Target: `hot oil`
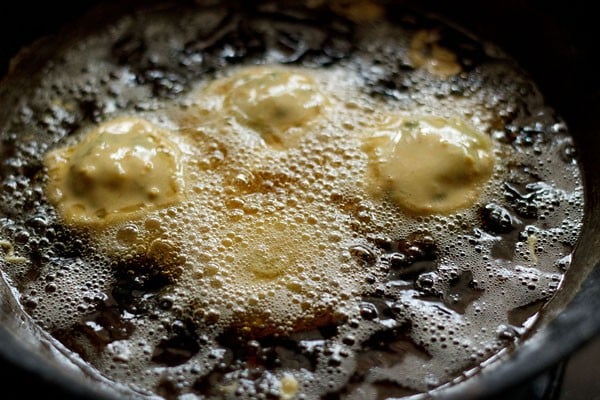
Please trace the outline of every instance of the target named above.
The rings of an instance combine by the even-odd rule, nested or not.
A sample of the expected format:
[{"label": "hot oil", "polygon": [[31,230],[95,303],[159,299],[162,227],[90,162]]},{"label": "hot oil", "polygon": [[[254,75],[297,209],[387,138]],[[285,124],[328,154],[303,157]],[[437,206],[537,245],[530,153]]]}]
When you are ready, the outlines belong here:
[{"label": "hot oil", "polygon": [[[335,398],[349,396],[372,398],[408,395],[434,389],[506,348],[516,347],[544,304],[559,287],[580,228],[583,207],[581,181],[567,128],[515,62],[500,52],[442,24],[401,9],[372,13],[372,18],[388,14],[393,21],[357,21],[356,13],[328,6],[307,9],[266,2],[255,6],[228,5],[174,6],[124,17],[111,27],[79,41],[40,72],[37,86],[23,96],[2,128],[2,236],[26,262],[4,256],[3,269],[21,295],[20,301],[40,326],[111,379],[127,384],[137,393],[175,398],[187,392],[220,397]],[[65,227],[46,197],[43,158],[48,149],[79,141],[80,128],[124,114],[137,114],[178,133],[191,146],[197,169],[190,173],[188,200],[97,234]],[[403,115],[460,116],[493,137],[497,161],[493,177],[474,207],[448,215],[410,216],[389,201],[370,198],[362,181],[367,164],[358,139],[369,123],[369,115],[382,110]],[[336,105],[317,132],[289,150],[269,152],[251,140],[229,139],[217,125],[202,123],[210,114],[193,114],[203,106],[202,91],[212,80],[253,64],[306,66]],[[424,30],[436,45],[456,54],[444,62],[461,73],[447,75],[416,67],[411,55],[411,38]],[[283,257],[305,268],[292,274],[268,268]],[[149,241],[156,245],[153,253],[130,250]],[[247,260],[260,260],[254,269],[242,270]],[[258,276],[256,286],[246,282]]]}]

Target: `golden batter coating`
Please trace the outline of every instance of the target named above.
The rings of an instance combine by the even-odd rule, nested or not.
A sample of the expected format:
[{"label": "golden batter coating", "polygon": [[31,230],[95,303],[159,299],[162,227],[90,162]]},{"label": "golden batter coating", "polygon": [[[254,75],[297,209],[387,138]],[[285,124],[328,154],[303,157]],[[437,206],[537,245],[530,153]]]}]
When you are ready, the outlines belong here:
[{"label": "golden batter coating", "polygon": [[142,213],[178,202],[182,196],[183,182],[178,148],[169,138],[167,132],[140,117],[120,117],[99,125],[86,134],[80,142],[74,145],[58,149],[48,154],[45,160],[49,177],[47,191],[50,199],[57,207],[64,220],[71,225],[100,228],[114,223],[138,218]]},{"label": "golden batter coating", "polygon": [[386,193],[399,206],[410,213],[419,214],[443,214],[471,206],[477,199],[491,175],[494,165],[491,138],[459,119],[447,119],[436,117],[403,118],[391,116],[372,135],[364,140],[364,148],[370,156],[368,184],[372,192],[376,195]]},{"label": "golden batter coating", "polygon": [[317,82],[307,73],[298,69],[279,67],[265,67],[246,68],[231,76],[217,80],[209,85],[201,96],[223,96],[221,106],[216,111],[235,118],[237,122],[257,132],[266,144],[277,149],[284,149],[295,146],[298,142],[310,128],[310,123],[324,114],[324,109],[328,103],[326,96],[320,91]]}]

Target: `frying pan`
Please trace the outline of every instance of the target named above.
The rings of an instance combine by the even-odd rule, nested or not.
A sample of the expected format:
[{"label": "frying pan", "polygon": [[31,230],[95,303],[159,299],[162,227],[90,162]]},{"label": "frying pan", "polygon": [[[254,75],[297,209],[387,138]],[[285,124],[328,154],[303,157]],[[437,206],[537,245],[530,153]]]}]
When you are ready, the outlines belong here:
[{"label": "frying pan", "polygon": [[[597,162],[597,153],[600,149],[600,74],[596,73],[600,65],[593,55],[598,49],[595,41],[600,37],[599,26],[584,1],[554,2],[533,0],[490,2],[471,0],[440,1],[426,0],[407,4],[443,16],[472,32],[481,38],[497,44],[520,63],[534,78],[549,104],[563,116],[574,137],[585,183],[585,209],[584,226],[562,289],[548,305],[535,333],[514,352],[503,357],[502,362],[493,362],[479,374],[465,381],[432,393],[433,398],[456,399],[526,398],[522,384],[553,368],[577,349],[600,333],[600,192],[600,166]],[[19,390],[19,399],[38,394],[45,398],[76,399],[116,399],[124,396],[102,384],[100,377],[88,378],[76,368],[67,369],[61,364],[64,354],[49,344],[22,313],[8,286],[0,278],[0,366],[9,366],[1,373],[2,390]],[[39,36],[51,36],[33,47],[36,51],[25,56],[33,68],[48,50],[43,45],[61,40],[58,27],[76,19],[97,2],[88,0],[76,2],[57,1],[35,4],[23,0],[0,12],[0,77],[9,69],[9,59]],[[11,96],[4,92],[0,84],[0,96]],[[21,62],[20,67],[29,68]],[[102,7],[111,7],[110,2]]]}]

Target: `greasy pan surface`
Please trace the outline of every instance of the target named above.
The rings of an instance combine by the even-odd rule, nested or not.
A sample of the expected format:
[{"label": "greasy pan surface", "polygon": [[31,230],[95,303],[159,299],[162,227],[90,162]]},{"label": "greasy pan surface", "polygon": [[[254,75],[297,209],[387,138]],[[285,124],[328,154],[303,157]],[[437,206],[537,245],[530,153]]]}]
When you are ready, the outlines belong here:
[{"label": "greasy pan surface", "polygon": [[[440,398],[504,398],[510,388],[538,374],[564,358],[600,330],[600,315],[596,311],[600,305],[600,250],[600,170],[596,159],[600,144],[600,122],[597,117],[600,113],[600,77],[596,75],[593,42],[599,33],[581,1],[563,5],[550,5],[545,2],[527,2],[509,1],[483,5],[479,2],[463,0],[449,3],[441,1],[413,2],[423,9],[438,11],[485,39],[497,44],[522,64],[533,76],[550,104],[562,114],[575,138],[584,175],[586,190],[586,212],[584,226],[565,288],[547,308],[547,320],[557,317],[547,324],[510,359],[470,381],[439,393]],[[0,356],[17,367],[8,377],[29,373],[41,377],[25,389],[26,393],[33,394],[45,387],[44,397],[53,392],[56,399],[69,395],[75,398],[100,398],[100,394],[91,392],[70,380],[64,372],[55,370],[45,356],[41,357],[35,353],[46,354],[34,341],[21,341],[10,332],[23,328],[23,323],[10,324],[10,304],[2,302],[4,308],[0,312]],[[30,43],[34,38],[57,31],[57,27],[84,11],[93,2],[80,2],[75,6],[67,6],[57,2],[36,6],[24,2],[0,15],[1,34],[0,39],[0,70],[3,75],[10,59],[20,47]],[[8,21],[18,21],[19,30],[10,29]],[[572,293],[578,293],[573,300]]]}]

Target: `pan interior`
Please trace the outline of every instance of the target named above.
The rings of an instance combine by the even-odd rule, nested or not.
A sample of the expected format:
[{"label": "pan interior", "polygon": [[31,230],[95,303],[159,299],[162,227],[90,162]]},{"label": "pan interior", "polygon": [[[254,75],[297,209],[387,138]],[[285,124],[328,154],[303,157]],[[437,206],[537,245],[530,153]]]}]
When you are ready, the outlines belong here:
[{"label": "pan interior", "polygon": [[[7,144],[7,157],[30,161],[17,167],[8,166],[7,179],[16,176],[14,170],[31,181],[42,183],[44,178],[40,176],[40,155],[48,149],[75,142],[82,129],[105,120],[109,116],[132,111],[145,116],[159,115],[165,104],[176,103],[193,89],[194,83],[215,79],[241,64],[261,62],[274,63],[287,63],[308,68],[325,68],[329,71],[339,68],[350,69],[361,83],[371,104],[385,104],[396,110],[411,110],[414,104],[419,104],[421,113],[433,112],[441,104],[466,102],[463,109],[474,106],[470,102],[498,101],[498,104],[485,105],[503,117],[496,119],[484,110],[474,120],[504,147],[513,147],[523,154],[514,157],[515,171],[507,178],[509,186],[503,186],[504,194],[499,198],[494,198],[492,194],[486,194],[480,209],[462,214],[459,219],[449,217],[421,218],[419,229],[391,230],[387,235],[352,237],[356,242],[349,246],[350,254],[361,254],[369,259],[371,252],[378,261],[391,259],[394,254],[404,254],[411,246],[422,247],[418,251],[425,254],[413,271],[402,273],[386,271],[376,264],[380,271],[375,273],[375,280],[362,292],[354,310],[344,310],[346,316],[330,325],[323,325],[314,331],[280,337],[258,336],[259,351],[297,351],[299,345],[315,344],[314,354],[304,353],[300,359],[274,356],[286,365],[272,381],[263,377],[279,391],[289,382],[302,381],[287,363],[308,363],[299,370],[324,369],[328,382],[315,390],[333,391],[370,390],[375,392],[402,395],[426,391],[457,376],[464,370],[487,358],[502,348],[511,348],[519,343],[518,336],[526,334],[527,329],[537,318],[541,300],[548,299],[558,287],[562,274],[569,266],[569,255],[574,245],[581,218],[582,194],[578,169],[572,157],[573,146],[565,122],[546,106],[539,92],[529,79],[513,62],[496,49],[491,50],[470,37],[447,27],[436,20],[416,16],[402,9],[392,8],[394,15],[412,33],[395,36],[384,32],[388,27],[381,28],[383,33],[373,28],[372,21],[356,21],[363,16],[345,8],[333,9],[336,20],[331,32],[324,32],[313,20],[309,25],[315,37],[301,38],[296,44],[289,38],[299,34],[298,26],[304,26],[296,14],[283,14],[285,23],[274,28],[261,25],[273,11],[268,5],[258,11],[242,9],[235,12],[248,13],[254,18],[250,28],[239,22],[231,22],[222,29],[223,24],[233,18],[221,7],[209,6],[209,11],[196,18],[206,18],[206,23],[186,25],[205,27],[198,31],[182,33],[198,36],[196,42],[184,37],[175,39],[178,47],[186,47],[180,59],[161,58],[161,51],[168,52],[174,38],[162,36],[171,19],[178,19],[180,11],[167,7],[142,13],[119,24],[115,24],[117,33],[95,36],[77,50],[72,50],[66,45],[65,70],[57,67],[49,72],[69,77],[80,76],[80,81],[73,79],[75,87],[52,87],[52,96],[47,95],[47,84],[41,79],[30,93],[39,94],[39,103],[31,102],[18,110],[18,117],[14,118],[14,109],[4,107],[6,127],[4,131]],[[46,250],[58,251],[52,243],[37,243],[37,247],[18,243],[19,224],[26,223],[8,212],[5,216],[10,222],[17,221],[12,228],[8,222],[5,229],[11,245],[17,244],[12,254],[9,245],[5,246],[5,273],[17,289],[26,312],[67,346],[89,361],[96,350],[105,351],[100,368],[104,375],[121,377],[121,372],[131,369],[131,364],[121,364],[125,356],[120,345],[129,346],[128,341],[141,343],[145,339],[137,337],[135,324],[143,320],[154,327],[157,334],[145,343],[156,348],[139,350],[153,366],[135,365],[136,369],[157,371],[170,368],[177,371],[176,375],[166,377],[134,378],[135,385],[156,390],[167,397],[186,392],[190,387],[178,388],[176,376],[185,376],[185,381],[202,388],[204,380],[196,377],[211,369],[205,365],[200,366],[201,372],[194,371],[194,357],[207,349],[206,357],[210,357],[210,350],[221,349],[228,354],[245,353],[236,361],[248,363],[247,353],[257,340],[251,343],[235,332],[226,331],[232,326],[218,328],[208,339],[203,349],[197,348],[202,339],[197,336],[198,326],[206,324],[206,317],[196,320],[190,315],[185,301],[182,310],[168,306],[172,295],[169,290],[170,281],[161,282],[162,276],[152,276],[152,269],[144,270],[141,281],[132,281],[131,277],[120,272],[132,270],[132,265],[116,265],[109,257],[98,261],[96,255],[78,253],[76,248],[94,241],[93,235],[78,233],[80,242],[59,251],[63,260],[68,258],[71,272],[58,276],[64,264],[58,263],[53,270],[48,259],[40,259],[45,275],[31,276],[35,268],[14,267],[21,256],[31,259],[37,250],[41,258]],[[338,375],[348,362],[342,354],[348,349],[354,359],[369,364],[365,360],[373,355],[392,354],[397,357],[416,360],[429,357],[441,349],[444,335],[427,321],[440,319],[442,325],[452,326],[451,318],[444,316],[465,313],[480,303],[478,285],[486,287],[489,271],[468,274],[469,268],[461,269],[481,252],[506,252],[502,245],[519,247],[521,252],[516,261],[509,256],[491,257],[506,263],[493,272],[517,272],[508,278],[525,287],[533,286],[521,296],[522,303],[510,305],[512,319],[501,325],[495,318],[493,328],[483,326],[489,333],[477,333],[489,347],[471,344],[465,347],[464,364],[452,371],[445,371],[437,376],[418,376],[408,383],[404,382],[395,387],[388,387],[389,374],[398,375],[392,368],[381,368],[382,378],[357,389],[342,388],[344,379],[334,380],[330,366]],[[457,62],[463,74],[449,78],[417,66],[405,53],[412,43],[387,43],[377,37],[414,37],[421,30],[431,31],[433,36],[438,32],[451,38],[445,46],[455,46],[460,55]],[[45,221],[30,219],[28,230],[35,234],[51,227],[54,231],[51,242],[58,238],[71,237],[71,231],[56,223],[58,219],[52,207],[43,199],[34,206],[32,198],[23,200],[16,209],[33,206],[35,215]],[[437,248],[434,256],[426,256],[432,231],[438,226],[450,223],[458,224],[466,222],[467,227],[458,230],[464,237],[459,246],[466,246],[466,254],[454,260],[442,247],[450,247],[454,243],[441,235],[432,235]],[[57,281],[56,287],[76,291],[87,282],[93,282],[85,294],[91,297],[80,310],[81,304],[69,300],[61,301],[51,285]],[[247,33],[244,29],[249,29],[251,34],[266,32],[274,37],[272,45],[282,46],[270,52],[260,49],[261,40],[240,43],[238,39]],[[347,338],[350,331],[345,331],[345,324],[350,325],[353,318],[362,322],[363,327],[350,332],[368,345],[368,357],[357,356],[362,350],[356,351]],[[481,215],[494,215],[508,211],[510,221],[518,221],[510,232],[497,232],[503,228],[481,219]],[[556,157],[550,162],[569,172],[565,175],[563,170],[558,173],[539,165],[530,166],[525,160],[533,156],[539,158],[541,153],[543,157]],[[408,304],[418,308],[419,317],[394,316],[393,303]],[[20,125],[37,126],[36,132],[30,132],[26,140],[20,136],[19,145],[10,142],[10,136]],[[103,46],[109,50],[97,57],[110,61],[105,65],[87,61],[76,52],[100,51]],[[406,282],[406,296],[379,290],[379,286],[400,281]],[[157,30],[144,31],[139,38],[134,35],[145,24],[145,18],[155,18],[160,22],[150,25]],[[361,42],[358,46],[350,39],[353,35],[374,35],[379,40]],[[236,380],[243,369],[230,368],[229,374],[220,384],[223,391],[228,379]],[[539,255],[546,267],[531,267],[538,256],[535,242],[541,238],[540,247],[544,249]],[[71,96],[76,100],[74,109],[56,102],[57,92],[61,101]],[[573,222],[561,233],[548,233],[553,228],[562,227],[566,218]],[[542,185],[534,185],[545,180],[564,191],[559,193]],[[404,57],[389,53],[395,46],[404,46]],[[216,32],[226,38],[212,43],[206,39]],[[143,310],[142,299],[149,302],[157,310]],[[513,104],[510,99],[516,92],[524,104]],[[59,317],[46,313],[55,307],[62,310]],[[107,83],[93,77],[98,73],[109,77]],[[560,206],[570,202],[576,208],[566,211]],[[473,331],[463,337],[454,332],[459,341],[473,336]],[[149,56],[153,46],[159,47],[154,58]],[[453,278],[459,280],[456,285],[466,285],[462,289],[452,286]],[[12,96],[18,96],[9,92],[10,81],[2,88]],[[495,101],[486,90],[489,86],[494,90]],[[152,311],[159,313],[158,323],[153,321]],[[503,237],[498,246],[491,237]],[[458,295],[459,301],[452,304],[451,295]],[[541,207],[535,211],[527,208],[532,204]],[[370,10],[374,16],[368,18],[379,18],[378,12]],[[14,82],[18,82],[19,71],[15,71]],[[468,92],[480,89],[481,96]],[[205,375],[217,380],[220,374]],[[437,44],[436,39],[431,39],[430,48]],[[382,333],[382,337],[371,335],[374,331]],[[380,55],[379,59],[372,60],[373,53]],[[542,173],[544,179],[537,179],[536,174]],[[356,209],[355,217],[359,218],[360,210]],[[225,337],[225,331],[236,339]],[[488,70],[480,65],[493,65]],[[14,256],[13,264],[6,256]],[[501,81],[498,76],[510,76]],[[20,93],[18,104],[23,105]],[[425,333],[431,327],[435,332]],[[254,390],[252,385],[245,390]],[[84,275],[76,277],[82,270]],[[128,90],[121,89],[129,84]],[[504,275],[500,274],[498,279],[503,279]],[[369,318],[369,311],[375,318]],[[506,166],[514,166],[507,161]],[[541,224],[545,228],[538,231]],[[455,271],[458,277],[452,278]],[[431,280],[433,286],[427,287]],[[333,380],[335,388],[330,387]],[[193,357],[186,358],[191,352]],[[254,49],[252,43],[258,43]]]}]

